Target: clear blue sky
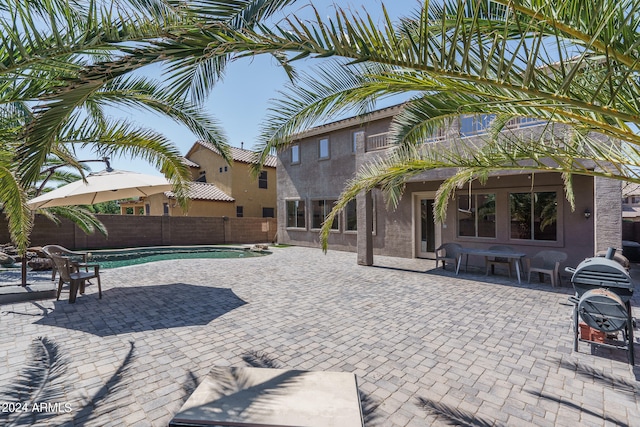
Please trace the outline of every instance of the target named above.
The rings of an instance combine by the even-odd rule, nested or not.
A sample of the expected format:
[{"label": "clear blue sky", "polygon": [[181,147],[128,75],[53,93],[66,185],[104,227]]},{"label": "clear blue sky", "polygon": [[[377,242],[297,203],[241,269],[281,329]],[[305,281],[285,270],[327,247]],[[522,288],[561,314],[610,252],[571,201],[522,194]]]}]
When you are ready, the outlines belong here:
[{"label": "clear blue sky", "polygon": [[[218,83],[210,95],[206,104],[206,109],[220,124],[226,133],[230,145],[240,147],[244,142],[244,148],[251,149],[256,144],[261,124],[266,115],[270,100],[278,96],[277,92],[288,81],[284,71],[278,67],[270,56],[264,55],[250,59],[244,59],[230,64],[226,71],[224,80]],[[349,0],[337,2],[344,9],[349,9],[362,15],[365,10],[376,20],[380,19],[383,2],[392,19],[412,14],[421,4],[418,0]],[[166,136],[185,154],[197,139],[188,129],[161,116],[136,113],[136,117],[129,118],[140,125],[153,128]],[[115,169],[130,170],[157,175],[161,174],[144,160],[136,159],[112,158],[111,163]],[[311,0],[317,9],[326,16],[334,16],[333,0]],[[305,6],[309,4],[309,0],[301,0],[287,9],[287,13],[295,13],[300,16],[310,16],[310,8]],[[102,163],[93,163],[88,165],[95,171],[103,169]],[[319,64],[319,60],[308,60],[303,67]]]}]

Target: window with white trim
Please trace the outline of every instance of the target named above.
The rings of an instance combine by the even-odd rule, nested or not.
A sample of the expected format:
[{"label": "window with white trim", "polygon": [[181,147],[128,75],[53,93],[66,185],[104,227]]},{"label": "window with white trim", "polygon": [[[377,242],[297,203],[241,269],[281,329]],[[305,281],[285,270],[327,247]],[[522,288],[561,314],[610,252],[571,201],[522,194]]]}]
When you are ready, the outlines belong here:
[{"label": "window with white trim", "polygon": [[509,193],[510,213],[510,239],[542,241],[557,241],[557,209],[558,203],[557,192],[552,191],[548,192],[529,192]]},{"label": "window with white trim", "polygon": [[287,200],[286,203],[287,223],[286,226],[289,228],[306,228],[305,213],[305,200]]},{"label": "window with white trim", "polygon": [[345,231],[357,231],[357,202],[354,198],[353,200],[349,201],[344,209],[345,225],[344,227]]},{"label": "window with white trim", "polygon": [[460,136],[462,137],[475,135],[485,133],[487,129],[496,116],[492,114],[480,114],[476,115],[470,115],[462,116],[459,121],[460,131]]},{"label": "window with white trim", "polygon": [[299,164],[300,162],[300,147],[298,144],[291,146],[291,164]]},{"label": "window with white trim", "polygon": [[[336,201],[337,200],[312,200],[312,220],[311,229],[320,229],[327,216],[331,211]],[[338,220],[336,216],[333,221],[331,227],[332,230],[338,230]]]},{"label": "window with white trim", "polygon": [[328,159],[330,156],[329,138],[324,138],[319,140],[319,144],[318,149],[319,159]]},{"label": "window with white trim", "polygon": [[496,238],[496,197],[495,193],[489,193],[485,194],[477,193],[479,194],[461,195],[457,197],[457,210],[458,236],[463,237],[473,237]]}]

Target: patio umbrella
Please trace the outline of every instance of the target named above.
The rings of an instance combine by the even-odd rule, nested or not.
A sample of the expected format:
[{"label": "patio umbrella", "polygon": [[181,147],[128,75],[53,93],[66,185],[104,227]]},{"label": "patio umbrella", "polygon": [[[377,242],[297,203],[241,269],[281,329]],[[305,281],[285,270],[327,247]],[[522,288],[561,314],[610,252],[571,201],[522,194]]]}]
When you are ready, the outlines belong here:
[{"label": "patio umbrella", "polygon": [[[172,190],[172,185],[165,178],[128,171],[114,170],[108,166],[106,170],[87,175],[86,180],[78,180],[29,200],[27,204],[31,210],[48,207],[78,205],[89,205],[102,202],[137,197],[142,197]],[[22,286],[26,286],[26,257],[23,257],[22,266]]]},{"label": "patio umbrella", "polygon": [[40,208],[75,205],[89,205],[102,202],[137,197],[142,197],[171,190],[172,186],[165,178],[128,171],[110,170],[87,174],[86,181],[80,180],[70,183],[32,199],[27,202],[30,209],[34,210]]}]

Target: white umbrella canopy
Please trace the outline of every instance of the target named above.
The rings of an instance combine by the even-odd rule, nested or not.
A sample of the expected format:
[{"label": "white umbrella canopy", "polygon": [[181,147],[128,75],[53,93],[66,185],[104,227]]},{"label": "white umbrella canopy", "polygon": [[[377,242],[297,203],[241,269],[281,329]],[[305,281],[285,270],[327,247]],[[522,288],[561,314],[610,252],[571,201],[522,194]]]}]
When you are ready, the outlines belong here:
[{"label": "white umbrella canopy", "polygon": [[129,198],[146,196],[172,190],[171,183],[162,177],[121,170],[107,170],[87,175],[86,181],[80,180],[70,183],[32,199],[27,202],[30,209],[34,210],[40,208],[76,205],[89,205],[102,202]]}]

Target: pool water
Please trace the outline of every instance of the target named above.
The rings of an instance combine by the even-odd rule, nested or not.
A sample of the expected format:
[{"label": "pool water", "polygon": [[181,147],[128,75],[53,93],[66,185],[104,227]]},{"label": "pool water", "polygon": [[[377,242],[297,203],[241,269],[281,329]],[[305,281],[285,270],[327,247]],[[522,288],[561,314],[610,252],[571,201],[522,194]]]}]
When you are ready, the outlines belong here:
[{"label": "pool water", "polygon": [[247,248],[219,247],[204,246],[194,247],[177,247],[154,247],[136,248],[112,250],[98,250],[86,251],[90,254],[88,262],[98,263],[101,269],[106,269],[141,264],[163,260],[188,259],[211,258],[245,258],[258,257],[270,254],[268,251],[254,251]]}]

